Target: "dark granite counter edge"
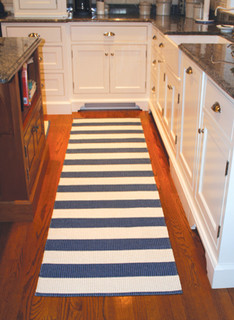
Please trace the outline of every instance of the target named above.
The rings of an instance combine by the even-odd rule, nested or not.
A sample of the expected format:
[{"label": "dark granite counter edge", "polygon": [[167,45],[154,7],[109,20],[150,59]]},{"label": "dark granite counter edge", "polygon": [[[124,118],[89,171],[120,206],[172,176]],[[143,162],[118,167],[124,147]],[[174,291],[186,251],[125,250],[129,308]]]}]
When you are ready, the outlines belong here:
[{"label": "dark granite counter edge", "polygon": [[211,78],[214,82],[230,96],[233,98],[234,98],[234,88],[222,78],[220,77],[218,73],[213,71],[203,60],[199,59],[199,57],[193,54],[182,44],[178,46],[181,50],[183,52],[193,61]]},{"label": "dark granite counter edge", "polygon": [[0,83],[3,84],[4,84],[10,81],[14,76],[20,69],[23,65],[23,64],[31,55],[34,51],[39,45],[41,41],[39,38],[35,38],[35,40],[30,47],[28,47],[20,58],[16,61],[14,63],[9,69],[8,72],[7,77],[3,78],[0,78]]}]

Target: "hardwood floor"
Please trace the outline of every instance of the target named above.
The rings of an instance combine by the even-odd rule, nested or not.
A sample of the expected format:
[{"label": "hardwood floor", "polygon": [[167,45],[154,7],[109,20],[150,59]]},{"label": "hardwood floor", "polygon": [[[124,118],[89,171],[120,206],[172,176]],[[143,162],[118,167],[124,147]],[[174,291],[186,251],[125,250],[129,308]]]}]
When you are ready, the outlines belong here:
[{"label": "hardwood floor", "polygon": [[46,173],[37,210],[33,222],[28,223],[0,223],[0,320],[7,320],[60,320],[73,319],[96,320],[136,320],[169,320],[173,319],[182,320],[234,320],[234,289],[211,290],[206,273],[206,266],[204,250],[197,233],[190,229],[169,172],[168,160],[151,117],[148,113],[137,111],[106,112],[81,112],[73,115],[73,117],[141,117],[156,180],[168,228],[177,266],[184,294],[163,296],[97,297],[75,297],[71,298],[39,297],[34,296],[36,286],[54,202],[58,182],[68,141],[72,120],[72,116],[46,116],[51,121],[48,139],[51,158]]}]

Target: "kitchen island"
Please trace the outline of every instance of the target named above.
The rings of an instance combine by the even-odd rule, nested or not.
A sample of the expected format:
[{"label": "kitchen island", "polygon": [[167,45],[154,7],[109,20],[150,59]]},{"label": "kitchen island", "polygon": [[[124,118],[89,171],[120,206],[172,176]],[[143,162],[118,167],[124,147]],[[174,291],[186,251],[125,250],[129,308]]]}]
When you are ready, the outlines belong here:
[{"label": "kitchen island", "polygon": [[[46,144],[44,130],[44,123],[42,107],[40,84],[40,77],[38,63],[38,53],[37,49],[40,43],[40,39],[30,38],[0,38],[0,151],[0,188],[1,192],[0,201],[0,221],[32,221],[34,216],[46,167],[49,157],[48,149]],[[35,92],[30,103],[27,97],[27,82],[26,78],[34,82],[36,86]],[[25,77],[23,81],[23,70],[26,70]]]}]

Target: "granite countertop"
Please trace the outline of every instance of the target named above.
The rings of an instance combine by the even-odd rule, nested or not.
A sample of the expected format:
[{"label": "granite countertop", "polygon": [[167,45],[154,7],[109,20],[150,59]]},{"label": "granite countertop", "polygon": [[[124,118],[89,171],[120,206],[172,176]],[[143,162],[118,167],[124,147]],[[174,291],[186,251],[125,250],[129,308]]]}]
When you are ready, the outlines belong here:
[{"label": "granite countertop", "polygon": [[178,47],[195,62],[203,71],[227,93],[234,99],[234,44],[182,44]]},{"label": "granite countertop", "polygon": [[0,38],[0,83],[5,83],[9,82],[22,66],[23,64],[30,56],[40,43],[41,40],[38,38]]},{"label": "granite countertop", "polygon": [[[232,34],[222,35],[215,24],[200,24],[189,18],[172,16],[159,16],[143,17],[139,16],[139,12],[134,10],[125,14],[112,14],[100,16],[94,15],[92,17],[82,18],[76,18],[54,19],[34,18],[30,19],[26,18],[14,18],[12,15],[0,20],[0,22],[16,23],[18,22],[37,23],[35,22],[43,23],[56,22],[60,23],[77,22],[124,22],[128,23],[133,22],[144,22],[151,23],[163,33],[168,34],[202,35],[221,35],[223,36],[232,42],[234,41]],[[197,44],[184,44],[179,47],[183,51],[194,61],[224,90],[231,96],[234,97],[233,81],[234,77],[233,70],[234,65],[223,63],[213,63],[210,61],[211,51],[214,52],[215,58],[218,60],[225,60],[228,50],[227,45],[223,44],[224,45],[217,44],[213,45]]]}]

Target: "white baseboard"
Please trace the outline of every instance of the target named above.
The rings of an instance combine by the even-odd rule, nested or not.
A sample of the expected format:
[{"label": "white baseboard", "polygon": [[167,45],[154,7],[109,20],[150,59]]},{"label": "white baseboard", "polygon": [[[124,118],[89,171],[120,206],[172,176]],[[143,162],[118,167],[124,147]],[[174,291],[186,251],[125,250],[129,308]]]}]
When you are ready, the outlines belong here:
[{"label": "white baseboard", "polygon": [[71,114],[72,112],[72,107],[70,102],[66,102],[62,101],[63,102],[48,102],[45,104],[43,104],[43,108],[44,114],[52,115],[61,114]]}]

